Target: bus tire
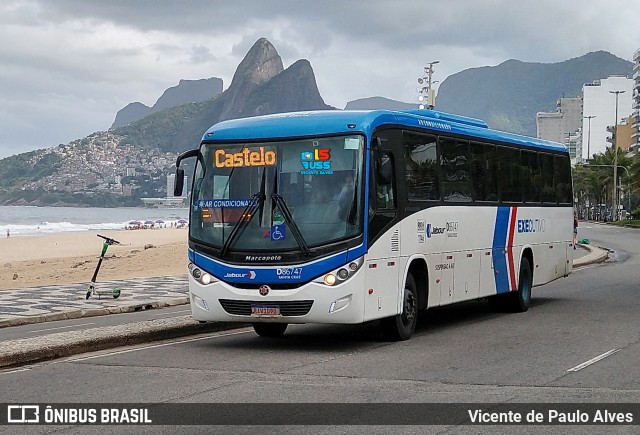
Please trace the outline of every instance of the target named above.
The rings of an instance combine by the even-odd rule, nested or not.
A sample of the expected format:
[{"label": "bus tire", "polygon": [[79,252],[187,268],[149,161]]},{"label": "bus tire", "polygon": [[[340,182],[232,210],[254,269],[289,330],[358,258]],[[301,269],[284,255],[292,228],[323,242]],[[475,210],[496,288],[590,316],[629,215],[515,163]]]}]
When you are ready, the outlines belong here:
[{"label": "bus tire", "polygon": [[253,323],[254,330],[259,336],[264,337],[270,337],[268,338],[278,337],[282,336],[288,327],[288,323]]},{"label": "bus tire", "polygon": [[511,312],[526,312],[530,306],[532,285],[532,274],[531,267],[528,260],[525,258],[521,259],[518,287],[517,291],[513,292],[507,296],[509,296],[506,309]]},{"label": "bus tire", "polygon": [[408,340],[412,335],[415,329],[417,323],[418,307],[418,296],[415,281],[411,273],[409,271],[405,284],[403,295],[403,312],[395,316],[382,319],[381,327],[386,338],[392,341],[401,341]]}]

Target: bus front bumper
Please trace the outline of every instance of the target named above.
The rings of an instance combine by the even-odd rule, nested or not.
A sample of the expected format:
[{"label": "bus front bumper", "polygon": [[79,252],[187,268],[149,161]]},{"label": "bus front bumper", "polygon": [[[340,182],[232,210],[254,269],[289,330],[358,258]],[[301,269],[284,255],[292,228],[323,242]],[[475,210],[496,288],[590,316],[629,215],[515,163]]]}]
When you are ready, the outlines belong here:
[{"label": "bus front bumper", "polygon": [[268,295],[261,295],[258,288],[241,288],[219,281],[204,285],[197,281],[189,273],[189,292],[192,316],[199,321],[251,322],[310,323],[355,324],[364,322],[364,274],[360,271],[344,282],[333,286],[312,282],[293,289],[269,289]]}]

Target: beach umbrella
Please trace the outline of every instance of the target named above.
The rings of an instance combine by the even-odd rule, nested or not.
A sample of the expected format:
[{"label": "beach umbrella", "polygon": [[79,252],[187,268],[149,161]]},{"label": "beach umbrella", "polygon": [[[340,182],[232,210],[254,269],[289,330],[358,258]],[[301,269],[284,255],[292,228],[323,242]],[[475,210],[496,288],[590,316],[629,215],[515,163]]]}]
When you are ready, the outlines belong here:
[{"label": "beach umbrella", "polygon": [[187,224],[188,222],[187,220],[183,219],[179,219],[177,222],[181,224]]},{"label": "beach umbrella", "polygon": [[156,221],[155,219],[155,223],[159,223],[161,224],[165,222],[161,219],[157,219]]},{"label": "beach umbrella", "polygon": [[148,220],[144,222],[145,224],[146,225],[150,225],[154,223],[153,221],[149,220]]},{"label": "beach umbrella", "polygon": [[137,225],[141,224],[141,222],[137,220],[132,220],[134,221],[130,221],[129,224],[130,225]]}]

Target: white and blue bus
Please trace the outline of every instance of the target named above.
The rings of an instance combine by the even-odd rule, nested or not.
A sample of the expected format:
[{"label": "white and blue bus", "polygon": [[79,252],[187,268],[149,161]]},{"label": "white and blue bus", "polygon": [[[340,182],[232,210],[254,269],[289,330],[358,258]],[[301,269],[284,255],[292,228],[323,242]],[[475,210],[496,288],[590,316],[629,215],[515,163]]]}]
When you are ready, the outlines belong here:
[{"label": "white and blue bus", "polygon": [[199,321],[251,322],[259,336],[283,335],[288,324],[307,323],[355,324],[379,319],[385,333],[392,339],[405,340],[412,335],[420,311],[461,301],[485,298],[510,311],[523,312],[529,308],[532,288],[568,275],[572,271],[573,244],[572,182],[569,153],[562,144],[491,130],[483,121],[430,110],[412,111],[323,111],[290,113],[223,121],[206,130],[199,148],[184,152],[177,160],[176,195],[182,195],[184,172],[179,163],[185,158],[196,157],[190,204],[189,245],[189,287],[192,316]]}]

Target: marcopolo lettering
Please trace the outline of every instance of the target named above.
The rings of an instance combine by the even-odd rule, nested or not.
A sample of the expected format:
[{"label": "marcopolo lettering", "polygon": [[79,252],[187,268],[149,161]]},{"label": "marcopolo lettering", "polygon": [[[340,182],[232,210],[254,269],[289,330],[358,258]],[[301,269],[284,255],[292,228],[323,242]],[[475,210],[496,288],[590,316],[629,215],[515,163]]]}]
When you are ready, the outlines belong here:
[{"label": "marcopolo lettering", "polygon": [[283,257],[280,255],[262,256],[258,256],[246,255],[245,257],[245,261],[280,261]]},{"label": "marcopolo lettering", "polygon": [[245,148],[241,151],[236,153],[228,153],[223,149],[216,150],[214,155],[215,165],[217,168],[231,167],[273,166],[276,162],[276,152],[272,150],[265,151],[264,147],[259,147],[259,150],[255,151]]},{"label": "marcopolo lettering", "polygon": [[530,233],[545,232],[545,219],[519,219],[517,223],[517,229],[518,233]]}]

